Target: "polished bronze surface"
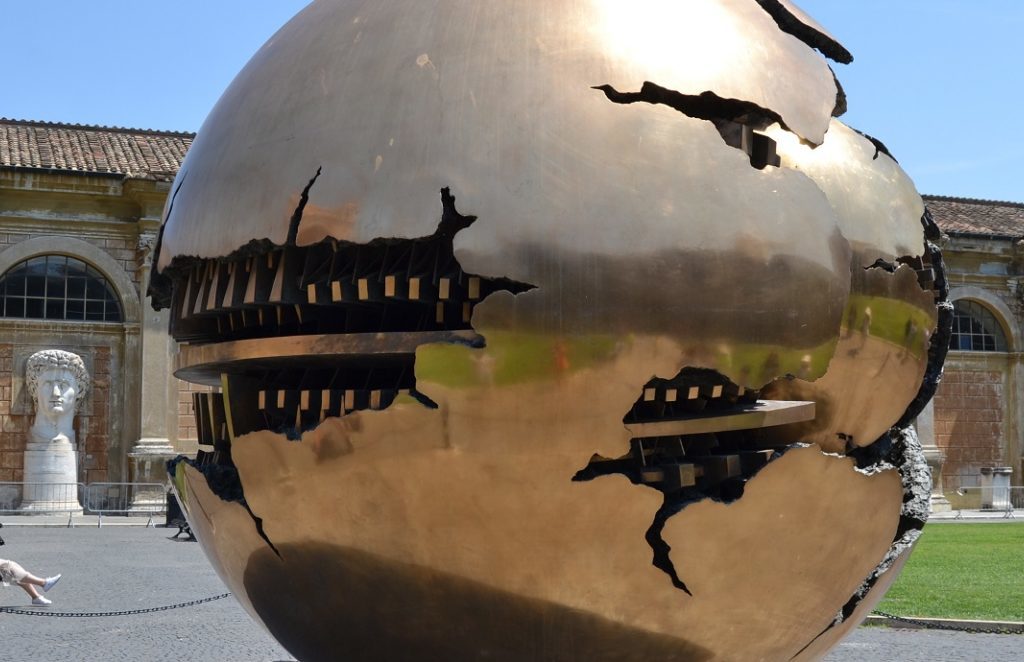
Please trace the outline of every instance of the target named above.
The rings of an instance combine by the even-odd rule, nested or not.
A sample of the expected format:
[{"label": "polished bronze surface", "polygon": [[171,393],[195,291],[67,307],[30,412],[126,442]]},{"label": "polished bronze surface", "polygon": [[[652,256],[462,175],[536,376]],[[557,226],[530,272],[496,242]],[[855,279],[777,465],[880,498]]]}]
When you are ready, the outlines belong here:
[{"label": "polished bronze surface", "polygon": [[896,575],[922,525],[920,449],[900,431],[935,386],[943,355],[939,321],[945,284],[938,253],[926,242],[927,216],[912,184],[883,146],[837,121],[845,104],[824,56],[848,62],[845,48],[788,0],[438,2],[321,0],[310,5],[262,48],[226,91],[193,143],[169,198],[151,293],[171,314],[171,332],[181,344],[177,376],[217,388],[194,396],[202,451],[172,468],[184,508],[212,562],[247,610],[300,659],[815,660],[861,619]]},{"label": "polished bronze surface", "polygon": [[[317,603],[307,619],[287,616],[278,591],[276,605],[264,604],[272,618],[288,619],[291,629],[265,623],[290,651],[309,651],[310,641],[335,646],[301,659],[346,659],[346,633],[361,640],[359,611],[408,610],[386,605],[418,595],[420,611],[457,614],[459,620],[440,619],[438,631],[422,631],[418,621],[437,617],[423,614],[377,623],[377,635],[413,652],[400,659],[474,659],[493,653],[499,660],[547,659],[530,653],[552,645],[552,659],[585,659],[586,641],[574,646],[570,635],[557,629],[576,625],[564,616],[530,629],[529,624],[559,605],[582,618],[585,613],[633,631],[600,659],[647,660],[651,639],[676,639],[670,659],[788,659],[829,625],[840,605],[833,595],[850,596],[888,548],[898,521],[901,488],[895,471],[868,477],[851,470],[852,460],[829,457],[811,448],[789,452],[748,483],[748,495],[733,504],[700,502],[671,519],[665,535],[692,597],[677,589],[650,563],[651,551],[643,536],[662,498],[656,492],[613,478],[585,483],[566,482],[565,475],[576,470],[571,457],[591,447],[585,437],[557,438],[529,420],[501,418],[523,444],[511,450],[498,430],[473,445],[446,448],[443,427],[425,431],[418,411],[401,411],[387,435],[374,416],[346,423],[330,421],[291,445],[270,432],[255,433],[236,442],[234,451],[250,508],[259,515],[279,557],[247,526],[236,535],[229,533],[246,520],[243,507],[213,499],[213,509],[190,514],[190,519],[211,518],[193,530],[218,559],[235,565],[223,576],[238,596],[258,591],[269,604],[268,587],[285,576],[297,586],[316,586],[325,574],[360,573],[346,556],[363,552],[390,590],[378,594],[357,579],[353,596],[348,581],[316,589]],[[497,612],[519,620],[504,622],[508,649],[486,652],[476,635]],[[460,578],[484,594],[465,596],[438,577]],[[427,654],[463,635],[462,655]],[[193,482],[206,482],[192,467],[182,467]],[[479,609],[467,614],[459,601],[469,598]],[[470,403],[452,403],[451,421]],[[507,606],[511,595],[527,602],[521,609]],[[365,659],[379,659],[383,651],[364,651]],[[530,463],[530,457],[550,457],[552,461]]]},{"label": "polished bronze surface", "polygon": [[644,423],[626,424],[627,428],[633,437],[664,437],[762,428],[793,424],[813,420],[815,416],[815,403],[802,401],[762,401],[758,400],[750,405],[736,407],[720,415],[708,414],[697,417],[667,419]]},{"label": "polished bronze surface", "polygon": [[227,373],[242,373],[255,369],[265,369],[269,366],[279,365],[283,366],[310,361],[317,363],[342,360],[346,357],[388,354],[414,354],[418,345],[433,343],[461,343],[469,345],[479,342],[477,334],[467,331],[435,332],[343,334],[322,334],[241,340],[201,345],[182,345],[177,356],[175,375],[181,379],[214,386],[221,385],[221,375]]},{"label": "polished bronze surface", "polygon": [[826,630],[817,638],[796,656],[792,660],[799,662],[821,659],[824,655],[853,629],[862,623],[871,613],[900,574],[914,547],[914,542],[898,552],[896,558],[878,583],[874,584],[856,606],[853,612],[844,622]]},{"label": "polished bronze surface", "polygon": [[[407,0],[386,2],[314,2],[266,43],[228,88],[200,130],[183,164],[158,264],[163,269],[176,254],[218,258],[257,238],[285,243],[288,221],[305,185],[322,166],[322,174],[312,189],[297,239],[301,246],[328,236],[355,241],[427,234],[435,217],[429,203],[445,185],[474,196],[474,208],[491,215],[488,228],[466,240],[465,250],[489,252],[498,236],[574,245],[583,253],[641,254],[654,247],[730,248],[737,234],[759,237],[758,225],[782,221],[782,207],[805,221],[807,232],[778,236],[791,253],[827,258],[827,232],[810,232],[832,219],[827,209],[815,215],[815,188],[795,182],[787,192],[776,182],[802,179],[790,172],[752,172],[739,152],[724,149],[711,123],[688,119],[668,108],[619,107],[591,87],[607,84],[621,91],[639,90],[645,81],[692,96],[707,91],[774,110],[798,136],[816,144],[822,142],[836,98],[835,82],[826,62],[797,39],[783,33],[753,0],[621,3],[614,0],[426,3]],[[686,216],[731,224],[732,232],[720,234],[695,227],[682,239],[662,237],[666,225]],[[706,196],[727,176],[742,196]],[[630,219],[629,235],[599,231],[611,220]],[[210,235],[207,218],[237,219]],[[749,212],[760,191],[765,208],[755,219]]]}]

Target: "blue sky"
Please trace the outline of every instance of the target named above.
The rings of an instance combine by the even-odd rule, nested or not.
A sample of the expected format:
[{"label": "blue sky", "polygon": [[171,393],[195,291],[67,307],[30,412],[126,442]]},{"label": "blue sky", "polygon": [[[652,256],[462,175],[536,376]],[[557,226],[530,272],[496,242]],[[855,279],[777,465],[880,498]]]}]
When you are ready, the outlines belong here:
[{"label": "blue sky", "polygon": [[[1024,129],[1012,119],[1024,104],[1024,77],[1019,43],[1024,40],[1024,3],[1019,0],[798,0],[798,4],[827,28],[855,55],[852,65],[832,65],[849,96],[849,110],[843,121],[884,141],[924,193],[1024,202]],[[196,131],[222,91],[250,56],[276,29],[306,4],[306,0],[91,0],[51,0],[35,2],[0,0],[6,54],[0,97],[0,117],[171,130]]]}]

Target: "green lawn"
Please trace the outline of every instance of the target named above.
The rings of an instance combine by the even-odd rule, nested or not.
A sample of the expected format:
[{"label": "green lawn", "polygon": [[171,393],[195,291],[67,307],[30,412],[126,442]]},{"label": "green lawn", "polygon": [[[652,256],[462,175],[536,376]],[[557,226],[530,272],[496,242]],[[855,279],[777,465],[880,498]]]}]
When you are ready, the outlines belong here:
[{"label": "green lawn", "polygon": [[1001,523],[969,524],[944,523],[927,525],[900,577],[876,609],[901,616],[912,616],[1014,621],[1024,621],[1024,523]]}]

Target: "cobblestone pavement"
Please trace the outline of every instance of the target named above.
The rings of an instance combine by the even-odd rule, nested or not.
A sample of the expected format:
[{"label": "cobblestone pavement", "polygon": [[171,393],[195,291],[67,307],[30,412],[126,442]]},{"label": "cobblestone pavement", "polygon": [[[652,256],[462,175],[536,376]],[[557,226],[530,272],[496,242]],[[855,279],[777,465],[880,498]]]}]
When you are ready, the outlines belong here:
[{"label": "cobblestone pavement", "polygon": [[861,627],[856,630],[825,658],[823,662],[1024,662],[1024,635],[975,634],[945,631],[900,629],[884,627]]},{"label": "cobblestone pavement", "polygon": [[[163,606],[224,593],[228,590],[216,575],[197,543],[168,541],[175,529],[133,527],[63,528],[5,527],[1,533],[7,544],[0,548],[0,557],[14,559],[36,575],[63,573],[62,581],[46,595],[54,601],[52,607],[35,609],[54,611],[117,611]],[[294,659],[243,611],[233,596],[222,600],[186,608],[149,614],[95,618],[53,618],[0,613],[0,658],[6,662],[154,661],[227,662],[265,662]],[[0,587],[0,606],[27,607],[30,599],[19,587]]]},{"label": "cobblestone pavement", "polygon": [[[62,581],[47,595],[54,600],[48,611],[117,611],[169,605],[227,592],[197,544],[167,540],[174,530],[135,527],[73,528],[6,527],[2,533],[8,544],[0,549],[0,557],[15,559],[36,575],[64,573]],[[228,662],[270,662],[294,659],[245,613],[232,597],[206,604],[151,614],[96,618],[57,618],[0,614],[0,660],[7,662],[153,661]],[[826,658],[826,662],[1013,662],[1024,661],[1024,635],[987,635],[868,627],[857,630]],[[0,606],[25,607],[28,603],[27,594],[15,587],[0,588]]]}]

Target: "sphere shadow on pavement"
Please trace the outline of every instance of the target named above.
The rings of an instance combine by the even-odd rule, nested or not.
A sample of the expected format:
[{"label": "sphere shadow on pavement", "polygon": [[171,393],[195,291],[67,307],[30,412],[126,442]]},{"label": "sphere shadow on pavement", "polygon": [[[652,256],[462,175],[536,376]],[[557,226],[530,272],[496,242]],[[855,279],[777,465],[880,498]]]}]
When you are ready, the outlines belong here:
[{"label": "sphere shadow on pavement", "polygon": [[[214,572],[199,545],[169,539],[176,529],[132,527],[76,528],[7,527],[3,531],[7,544],[2,551],[34,572],[48,574],[63,573],[64,579],[47,595],[53,599],[52,607],[30,607],[26,594],[15,586],[0,589],[0,606],[55,612],[91,612],[124,611],[170,605],[225,593],[227,589]],[[3,642],[4,661],[47,660],[53,662],[80,662],[84,660],[124,661],[265,662],[290,661],[295,659],[247,615],[233,597],[196,606],[146,614],[91,618],[51,618],[6,614],[0,617],[0,638]],[[982,650],[986,659],[1012,660],[1020,658],[1021,636],[893,629],[882,627],[859,627],[825,658],[826,662],[974,660]]]}]

